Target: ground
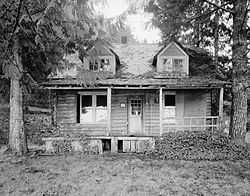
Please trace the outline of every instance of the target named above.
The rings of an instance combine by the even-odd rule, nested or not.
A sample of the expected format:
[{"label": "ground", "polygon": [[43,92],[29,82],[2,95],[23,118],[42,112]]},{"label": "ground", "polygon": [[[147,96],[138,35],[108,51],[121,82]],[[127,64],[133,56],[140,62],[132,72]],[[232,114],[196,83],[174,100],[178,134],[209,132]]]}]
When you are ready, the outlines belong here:
[{"label": "ground", "polygon": [[27,195],[38,196],[80,195],[89,196],[96,195],[101,196],[105,195],[110,196],[139,196],[182,195],[250,195],[250,161],[220,161],[216,162],[202,161],[197,162],[176,160],[174,161],[153,160],[141,155],[118,154],[114,155],[109,154],[101,155],[90,155],[76,154],[74,155],[50,156],[38,156],[18,158],[12,156],[2,155],[0,158],[0,195],[21,196]]}]

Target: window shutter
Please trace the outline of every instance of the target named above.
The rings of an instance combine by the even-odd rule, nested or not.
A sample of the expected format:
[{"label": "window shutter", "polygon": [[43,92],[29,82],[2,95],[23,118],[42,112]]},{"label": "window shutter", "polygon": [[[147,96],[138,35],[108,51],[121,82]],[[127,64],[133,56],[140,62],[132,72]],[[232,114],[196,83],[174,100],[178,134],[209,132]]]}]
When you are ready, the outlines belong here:
[{"label": "window shutter", "polygon": [[77,102],[76,106],[77,114],[76,116],[77,120],[76,118],[77,123],[80,123],[80,99],[81,101],[80,96],[81,95],[77,94]]}]

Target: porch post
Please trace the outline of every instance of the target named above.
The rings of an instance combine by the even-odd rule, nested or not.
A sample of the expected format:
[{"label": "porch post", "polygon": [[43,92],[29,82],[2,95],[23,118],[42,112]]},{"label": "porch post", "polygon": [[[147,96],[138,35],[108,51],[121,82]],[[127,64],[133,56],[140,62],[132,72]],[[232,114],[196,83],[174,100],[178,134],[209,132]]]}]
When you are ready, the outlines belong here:
[{"label": "porch post", "polygon": [[53,90],[49,90],[50,92],[51,98],[50,96],[51,106],[51,115],[52,113],[51,117],[52,121],[52,125],[56,126],[55,125],[57,124],[56,119],[56,111],[57,107],[56,109],[57,101],[56,93],[55,91],[51,92]]},{"label": "porch post", "polygon": [[159,105],[160,109],[159,107],[160,115],[160,134],[161,136],[163,131],[162,128],[162,117],[163,111],[162,113],[163,105],[162,92],[162,88],[160,88],[159,95]]},{"label": "porch post", "polygon": [[219,119],[220,127],[222,125],[223,119],[223,100],[224,88],[220,88],[219,99]]},{"label": "porch post", "polygon": [[107,129],[108,127],[107,135],[110,135],[111,131],[111,87],[108,87],[107,90],[107,114],[108,112],[107,117]]}]

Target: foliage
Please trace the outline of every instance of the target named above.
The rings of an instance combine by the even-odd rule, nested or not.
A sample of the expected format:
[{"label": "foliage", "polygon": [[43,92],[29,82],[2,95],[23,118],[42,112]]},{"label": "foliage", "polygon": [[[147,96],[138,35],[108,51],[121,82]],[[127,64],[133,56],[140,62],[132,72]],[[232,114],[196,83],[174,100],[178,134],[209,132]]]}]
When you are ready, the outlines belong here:
[{"label": "foliage", "polygon": [[[165,41],[171,39],[181,39],[182,41],[199,47],[210,46],[212,45],[212,41],[210,38],[214,36],[214,33],[216,25],[214,17],[217,12],[219,15],[221,20],[229,20],[232,15],[222,16],[222,11],[210,4],[206,1],[187,0],[175,1],[150,0],[145,10],[154,14],[152,21],[153,25],[159,27],[162,32],[164,42]],[[226,26],[223,22],[219,22],[220,34],[224,36],[231,36],[231,29]],[[224,4],[227,2],[220,0],[220,4]],[[227,8],[231,6],[227,4],[223,7]]]},{"label": "foliage", "polygon": [[[167,42],[172,39],[180,41],[181,43],[209,50],[211,51],[211,49],[215,50],[216,45],[214,40],[216,39],[215,31],[216,31],[218,27],[218,37],[224,39],[219,39],[218,46],[219,51],[225,51],[225,46],[231,42],[230,38],[232,34],[232,28],[227,21],[232,21],[232,15],[225,13],[221,10],[206,1],[187,0],[175,1],[167,0],[169,1],[157,0],[150,0],[146,6],[145,10],[153,14],[152,23],[161,30],[163,43]],[[225,77],[228,72],[229,56],[223,53],[219,55],[218,62],[215,66],[214,61],[206,61],[200,65],[207,67],[207,65],[212,73],[217,71],[218,77],[225,79]],[[230,9],[230,2],[227,2],[227,0],[218,0],[221,6],[222,4],[225,9]],[[219,23],[216,20],[215,14],[218,14],[219,18]]]},{"label": "foliage", "polygon": [[[89,41],[97,38],[96,22],[90,9],[88,6],[88,0],[73,1],[65,0],[44,0],[29,0],[11,1],[3,0],[0,5],[0,52],[1,50],[0,59],[0,74],[4,74],[8,77],[13,77],[19,74],[23,75],[22,77],[32,76],[38,82],[45,79],[50,73],[62,68],[65,64],[63,58],[70,44],[68,43],[74,43],[76,48],[83,53],[84,47],[88,45]],[[16,64],[13,54],[13,50],[17,50],[21,57],[23,68]],[[26,82],[22,80],[25,86],[29,85],[30,81]],[[15,49],[15,42],[18,42],[18,48]]]},{"label": "foliage", "polygon": [[247,147],[236,143],[231,142],[230,137],[227,135],[218,131],[214,132],[208,131],[178,131],[176,132],[171,132],[166,134],[161,138],[156,139],[155,149],[153,151],[149,151],[148,155],[155,158],[164,159],[171,159],[194,160],[208,160],[212,161],[219,160],[227,160],[250,159],[250,153]]}]

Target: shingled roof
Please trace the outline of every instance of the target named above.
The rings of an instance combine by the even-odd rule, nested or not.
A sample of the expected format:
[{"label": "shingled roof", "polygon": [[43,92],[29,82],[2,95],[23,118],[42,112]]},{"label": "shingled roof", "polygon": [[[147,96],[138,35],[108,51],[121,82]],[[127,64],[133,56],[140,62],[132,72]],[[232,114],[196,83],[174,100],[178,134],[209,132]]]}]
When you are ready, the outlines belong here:
[{"label": "shingled roof", "polygon": [[[164,49],[157,44],[114,44],[111,50],[118,55],[121,65],[116,75],[104,74],[100,77],[95,73],[88,72],[83,74],[78,70],[81,70],[81,63],[75,53],[71,58],[72,64],[75,64],[70,69],[66,69],[60,72],[49,80],[43,83],[43,86],[50,88],[65,87],[78,87],[109,86],[146,87],[163,86],[166,88],[214,88],[223,86],[225,82],[206,76],[189,76],[177,73],[160,73],[155,71],[153,60],[160,51]],[[190,55],[192,55],[193,48],[186,46],[185,51]],[[202,49],[199,53],[205,53]]]}]

